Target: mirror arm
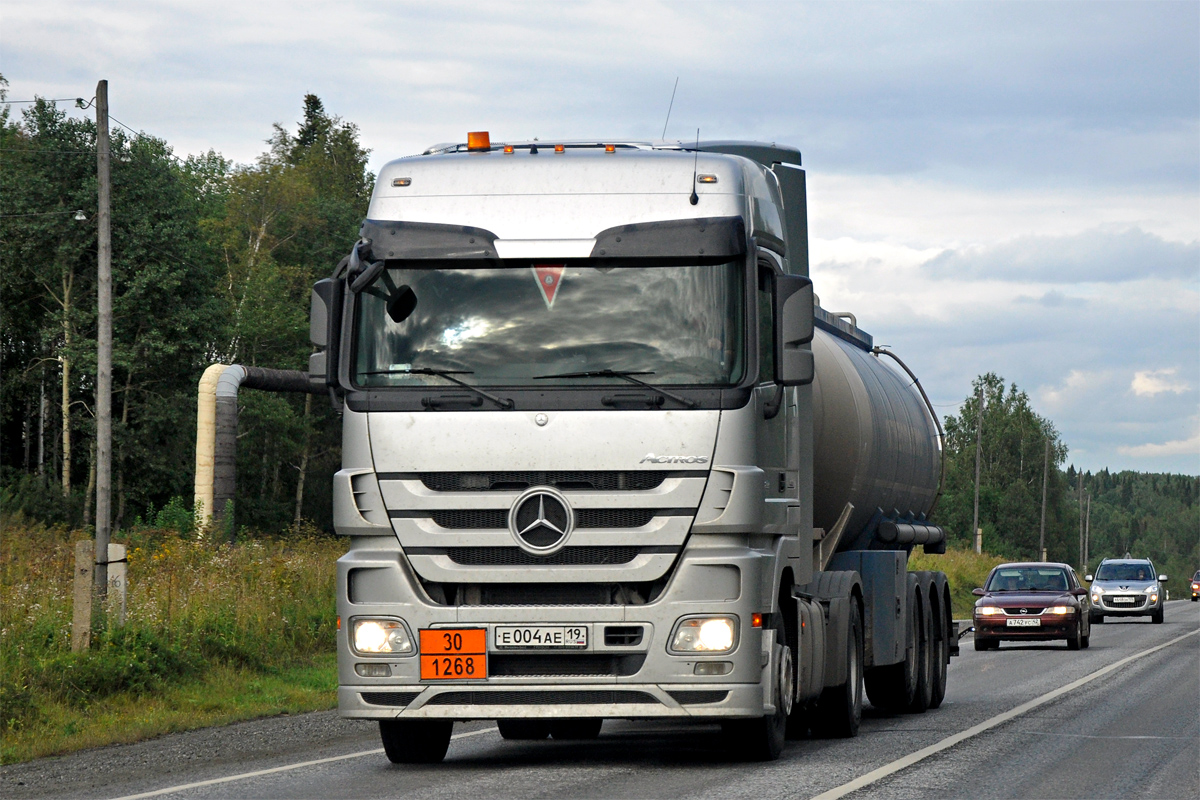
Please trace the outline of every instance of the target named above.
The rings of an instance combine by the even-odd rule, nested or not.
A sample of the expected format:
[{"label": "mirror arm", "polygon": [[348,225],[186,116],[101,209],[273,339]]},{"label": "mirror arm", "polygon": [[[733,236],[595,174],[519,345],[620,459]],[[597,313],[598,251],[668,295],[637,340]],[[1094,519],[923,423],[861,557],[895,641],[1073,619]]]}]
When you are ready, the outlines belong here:
[{"label": "mirror arm", "polygon": [[777,416],[781,408],[784,394],[784,386],[781,384],[776,384],[776,390],[773,398],[765,402],[763,408],[764,419],[770,420]]}]

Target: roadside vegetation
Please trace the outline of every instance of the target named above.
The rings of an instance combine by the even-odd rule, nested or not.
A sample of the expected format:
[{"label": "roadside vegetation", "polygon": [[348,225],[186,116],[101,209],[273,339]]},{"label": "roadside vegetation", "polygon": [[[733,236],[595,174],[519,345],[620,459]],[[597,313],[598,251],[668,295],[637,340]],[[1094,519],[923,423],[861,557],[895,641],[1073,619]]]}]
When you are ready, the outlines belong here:
[{"label": "roadside vegetation", "polygon": [[0,518],[3,543],[0,560],[0,759],[5,763],[257,716],[332,708],[336,703],[334,575],[344,543],[309,527],[278,537],[255,536],[232,544],[194,535],[193,530],[135,525],[121,536],[128,546],[127,624],[95,632],[89,650],[71,653],[72,592],[74,543],[88,534],[10,516]]},{"label": "roadside vegetation", "polygon": [[974,588],[981,587],[991,569],[1007,559],[987,554],[977,554],[970,550],[948,548],[944,555],[927,555],[915,548],[908,562],[910,571],[925,570],[941,571],[946,573],[951,593],[951,601],[954,619],[969,619],[976,599],[971,593]]}]

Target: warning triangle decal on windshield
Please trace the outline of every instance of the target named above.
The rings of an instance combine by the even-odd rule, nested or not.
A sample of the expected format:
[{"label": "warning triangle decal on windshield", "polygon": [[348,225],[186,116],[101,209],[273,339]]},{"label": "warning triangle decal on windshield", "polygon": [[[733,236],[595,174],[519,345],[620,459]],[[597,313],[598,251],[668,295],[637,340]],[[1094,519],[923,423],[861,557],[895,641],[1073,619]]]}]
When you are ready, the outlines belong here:
[{"label": "warning triangle decal on windshield", "polygon": [[548,308],[552,308],[563,276],[565,272],[565,265],[536,264],[532,268],[535,274],[540,291]]}]

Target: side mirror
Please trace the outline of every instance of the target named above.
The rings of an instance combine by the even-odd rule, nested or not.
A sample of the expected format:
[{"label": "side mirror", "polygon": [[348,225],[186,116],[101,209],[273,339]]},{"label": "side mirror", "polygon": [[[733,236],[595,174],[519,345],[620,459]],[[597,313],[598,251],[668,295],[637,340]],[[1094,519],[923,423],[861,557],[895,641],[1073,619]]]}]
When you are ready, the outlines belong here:
[{"label": "side mirror", "polygon": [[1095,577],[1091,574],[1087,574],[1086,576],[1085,574],[1085,581],[1089,583],[1093,582]]},{"label": "side mirror", "polygon": [[1078,588],[1071,589],[1069,593],[1074,596],[1085,596],[1088,594],[1088,590],[1081,587],[1076,587]]},{"label": "side mirror", "polygon": [[776,381],[783,386],[809,385],[814,380],[814,362],[810,344],[814,334],[814,296],[811,280],[804,277],[775,273],[773,281],[775,328],[775,345],[774,352]]},{"label": "side mirror", "polygon": [[1159,575],[1158,576],[1158,582],[1163,583],[1167,582],[1169,577],[1165,574],[1161,574]]},{"label": "side mirror", "polygon": [[310,341],[320,350],[309,357],[309,380],[316,386],[336,386],[338,382],[338,355],[340,347],[340,329],[344,283],[341,279],[327,278],[316,283],[312,289],[310,309]]},{"label": "side mirror", "polygon": [[983,588],[976,588],[972,590],[972,595],[979,596],[985,596],[986,594]]}]

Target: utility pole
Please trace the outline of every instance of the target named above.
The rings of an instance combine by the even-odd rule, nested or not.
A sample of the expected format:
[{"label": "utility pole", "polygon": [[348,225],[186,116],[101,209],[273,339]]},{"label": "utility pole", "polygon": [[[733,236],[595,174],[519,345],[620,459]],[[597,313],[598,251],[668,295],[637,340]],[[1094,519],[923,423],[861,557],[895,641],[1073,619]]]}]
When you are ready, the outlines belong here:
[{"label": "utility pole", "polygon": [[1077,471],[1078,484],[1079,518],[1079,543],[1078,552],[1083,571],[1086,571],[1086,563],[1084,560],[1084,501],[1082,483],[1082,471]]},{"label": "utility pole", "polygon": [[981,554],[981,538],[979,534],[979,504],[981,457],[981,432],[984,398],[982,383],[978,389],[976,415],[977,419],[975,465],[974,508],[972,535],[975,545],[976,554]]},{"label": "utility pole", "polygon": [[1084,546],[1084,568],[1086,573],[1090,560],[1090,491],[1087,498]]},{"label": "utility pole", "polygon": [[111,506],[111,466],[112,444],[111,412],[112,364],[112,327],[111,214],[110,195],[111,191],[108,88],[106,80],[100,80],[96,88],[98,205],[98,311],[96,413],[97,426],[95,571],[94,584],[99,609],[103,612],[108,586],[108,547],[110,538]]},{"label": "utility pole", "polygon": [[1048,437],[1045,442],[1045,449],[1044,466],[1042,490],[1042,502],[1040,532],[1039,543],[1039,557],[1044,561],[1046,557],[1045,538],[1046,503],[1047,499],[1048,473],[1048,467],[1050,448],[1050,443]]}]

